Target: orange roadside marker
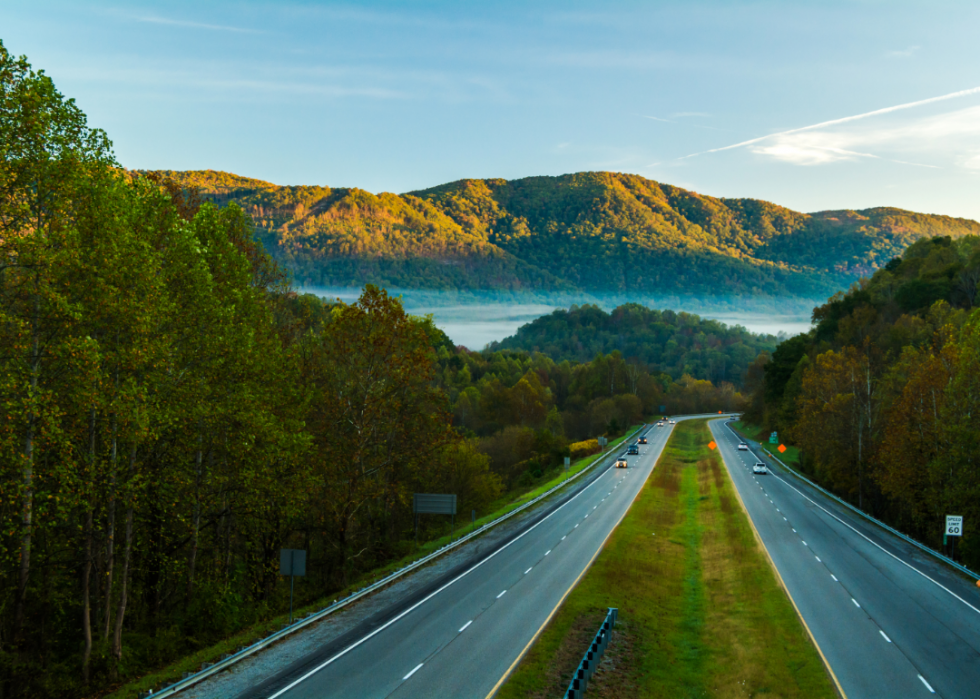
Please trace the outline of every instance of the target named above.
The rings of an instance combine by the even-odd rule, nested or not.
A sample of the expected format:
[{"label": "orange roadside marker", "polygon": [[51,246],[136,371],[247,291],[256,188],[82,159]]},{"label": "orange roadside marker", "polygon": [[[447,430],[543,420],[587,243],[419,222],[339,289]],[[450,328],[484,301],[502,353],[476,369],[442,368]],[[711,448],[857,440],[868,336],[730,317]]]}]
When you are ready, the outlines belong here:
[{"label": "orange roadside marker", "polygon": [[783,444],[780,444],[778,448],[778,450],[780,453],[784,453],[787,449]]},{"label": "orange roadside marker", "polygon": [[709,449],[714,450],[716,447],[717,446],[715,442],[714,441],[710,441],[708,445]]}]

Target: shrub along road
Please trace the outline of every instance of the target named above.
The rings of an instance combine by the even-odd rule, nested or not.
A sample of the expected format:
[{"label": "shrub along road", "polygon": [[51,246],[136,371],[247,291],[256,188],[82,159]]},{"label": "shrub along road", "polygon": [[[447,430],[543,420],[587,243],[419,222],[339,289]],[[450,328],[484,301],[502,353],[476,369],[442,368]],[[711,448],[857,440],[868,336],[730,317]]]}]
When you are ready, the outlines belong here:
[{"label": "shrub along road", "polygon": [[497,696],[505,698],[561,696],[590,639],[610,606],[619,608],[619,621],[608,650],[587,691],[591,697],[833,697],[833,685],[817,652],[771,568],[736,497],[719,454],[706,448],[711,436],[705,421],[679,422],[664,453],[641,493],[594,563]]}]

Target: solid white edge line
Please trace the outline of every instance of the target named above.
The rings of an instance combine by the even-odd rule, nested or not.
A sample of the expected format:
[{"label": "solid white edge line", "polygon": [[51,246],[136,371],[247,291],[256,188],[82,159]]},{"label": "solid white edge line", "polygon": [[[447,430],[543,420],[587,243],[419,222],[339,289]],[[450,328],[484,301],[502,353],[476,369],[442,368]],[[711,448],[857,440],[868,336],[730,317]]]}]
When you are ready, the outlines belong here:
[{"label": "solid white edge line", "polygon": [[496,599],[499,599],[508,591],[505,589],[496,596]]},{"label": "solid white edge line", "polygon": [[781,477],[777,475],[777,480],[793,490],[837,521],[854,532],[880,550],[942,589],[974,611],[980,614],[980,609],[971,604],[941,583],[931,577],[900,558],[831,512]]},{"label": "solid white edge line", "polygon": [[473,623],[473,622],[474,621],[470,620],[460,628],[458,632],[461,633]]},{"label": "solid white edge line", "polygon": [[404,677],[403,676],[403,681],[408,679],[413,675],[422,667],[424,663],[420,663]]},{"label": "solid white edge line", "polygon": [[932,687],[925,679],[920,673],[918,677],[920,680],[925,686],[929,691],[931,693],[935,693],[935,691]]},{"label": "solid white edge line", "polygon": [[879,629],[879,632],[884,639],[889,643],[892,643],[891,639],[887,636],[883,630]]},{"label": "solid white edge line", "polygon": [[321,664],[267,698],[276,699],[332,663],[372,638],[376,635],[412,612],[449,587],[481,566],[528,534],[574,501],[601,480],[599,476],[561,506],[506,544],[472,566],[450,581],[370,633],[339,652]]}]

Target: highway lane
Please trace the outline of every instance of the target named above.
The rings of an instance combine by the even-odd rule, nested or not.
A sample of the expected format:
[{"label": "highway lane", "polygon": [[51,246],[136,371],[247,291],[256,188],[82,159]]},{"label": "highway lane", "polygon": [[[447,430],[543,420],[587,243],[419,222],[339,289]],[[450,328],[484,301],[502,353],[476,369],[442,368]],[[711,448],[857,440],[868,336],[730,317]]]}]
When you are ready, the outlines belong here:
[{"label": "highway lane", "polygon": [[[646,432],[649,441],[638,456],[629,456],[629,469],[609,469],[545,519],[471,569],[463,570],[405,609],[362,628],[343,643],[308,656],[242,696],[251,699],[334,697],[485,697],[494,690],[592,560],[633,501],[656,462],[672,429],[652,426]],[[624,445],[610,459],[625,451]]]},{"label": "highway lane", "polygon": [[[980,595],[971,581],[900,539],[831,500],[768,459],[757,459],[758,447],[753,443],[753,451],[737,451],[740,439],[721,421],[711,421],[711,429],[727,467],[756,528],[795,603],[832,670],[844,694],[851,699],[882,697],[919,697],[974,698],[980,696]],[[770,475],[752,475],[752,464],[759,460],[769,463]]]}]

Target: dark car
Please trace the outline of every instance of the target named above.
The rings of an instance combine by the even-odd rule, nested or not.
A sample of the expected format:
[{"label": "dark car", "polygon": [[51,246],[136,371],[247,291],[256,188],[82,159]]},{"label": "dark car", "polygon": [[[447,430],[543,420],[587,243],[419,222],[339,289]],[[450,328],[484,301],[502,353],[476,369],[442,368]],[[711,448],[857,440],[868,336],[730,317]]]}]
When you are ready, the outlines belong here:
[{"label": "dark car", "polygon": [[640,437],[637,443],[641,445],[646,445],[648,442],[646,437]]},{"label": "dark car", "polygon": [[639,449],[637,445],[633,444],[628,447],[627,452],[628,455],[638,455],[639,453]]}]

